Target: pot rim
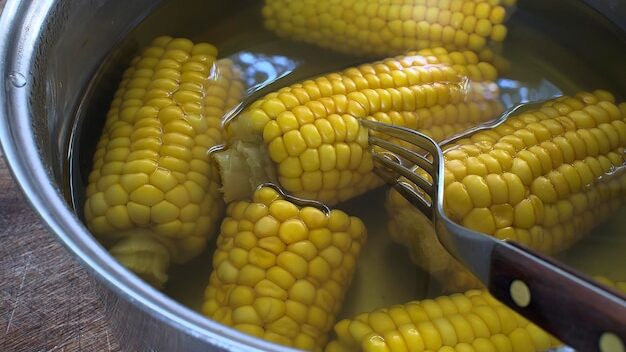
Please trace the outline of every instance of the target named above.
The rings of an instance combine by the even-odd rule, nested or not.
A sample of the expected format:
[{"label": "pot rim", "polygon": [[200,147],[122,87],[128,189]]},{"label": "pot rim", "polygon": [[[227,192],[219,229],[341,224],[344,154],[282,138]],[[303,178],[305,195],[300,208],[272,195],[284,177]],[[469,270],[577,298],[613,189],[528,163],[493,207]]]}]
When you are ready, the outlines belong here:
[{"label": "pot rim", "polygon": [[[6,83],[0,89],[0,149],[15,180],[28,202],[49,229],[65,247],[98,281],[146,314],[167,326],[222,350],[241,351],[297,351],[292,348],[272,343],[249,335],[209,319],[177,302],[149,285],[119,264],[97,241],[79,219],[55,186],[51,176],[45,167],[35,144],[35,136],[29,118],[33,113],[29,101],[34,79],[30,73],[36,59],[36,49],[43,39],[39,36],[44,30],[59,0],[13,0],[5,3],[0,19],[0,78]],[[580,0],[626,33],[626,3],[613,0],[606,3],[593,0]],[[10,76],[16,73],[23,75],[25,85],[12,83]]]},{"label": "pot rim", "polygon": [[[0,19],[0,75],[6,84],[0,91],[0,148],[15,180],[30,205],[70,253],[102,283],[109,289],[147,314],[172,328],[224,350],[277,351],[293,351],[297,350],[251,336],[207,318],[175,301],[146,283],[119,264],[97,241],[74,213],[58,190],[45,167],[35,144],[34,135],[29,118],[32,114],[29,98],[32,88],[33,78],[30,73],[35,60],[36,49],[41,40],[39,34],[45,30],[45,26],[58,1],[54,0],[29,1],[25,0],[14,0],[6,3]],[[25,84],[12,84],[15,74],[24,76]]]}]

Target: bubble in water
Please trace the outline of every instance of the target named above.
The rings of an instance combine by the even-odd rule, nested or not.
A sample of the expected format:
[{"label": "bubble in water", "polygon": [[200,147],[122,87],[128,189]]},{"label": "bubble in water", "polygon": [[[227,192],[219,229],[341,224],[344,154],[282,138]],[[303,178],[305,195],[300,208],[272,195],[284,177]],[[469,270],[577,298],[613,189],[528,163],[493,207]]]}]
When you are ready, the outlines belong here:
[{"label": "bubble in water", "polygon": [[26,84],[26,78],[22,74],[17,72],[13,72],[8,75],[8,79],[11,84],[16,87],[20,88],[25,86]]}]

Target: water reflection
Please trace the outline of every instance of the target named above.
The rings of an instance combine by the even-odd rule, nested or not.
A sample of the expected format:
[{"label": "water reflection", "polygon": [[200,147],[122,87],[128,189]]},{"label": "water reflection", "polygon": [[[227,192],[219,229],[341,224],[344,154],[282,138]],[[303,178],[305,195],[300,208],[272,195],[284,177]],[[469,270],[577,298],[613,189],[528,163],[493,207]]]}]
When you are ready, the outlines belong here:
[{"label": "water reflection", "polygon": [[517,104],[530,102],[533,101],[541,101],[556,97],[563,94],[562,90],[546,79],[542,79],[537,83],[522,82],[517,80],[503,78],[496,81],[500,89],[501,100],[505,107],[505,108],[509,108]]},{"label": "water reflection", "polygon": [[249,94],[254,92],[266,86],[291,73],[291,72],[301,63],[288,57],[279,55],[269,55],[251,52],[247,51],[243,51],[232,56],[232,61],[243,71],[244,82],[247,88]]}]

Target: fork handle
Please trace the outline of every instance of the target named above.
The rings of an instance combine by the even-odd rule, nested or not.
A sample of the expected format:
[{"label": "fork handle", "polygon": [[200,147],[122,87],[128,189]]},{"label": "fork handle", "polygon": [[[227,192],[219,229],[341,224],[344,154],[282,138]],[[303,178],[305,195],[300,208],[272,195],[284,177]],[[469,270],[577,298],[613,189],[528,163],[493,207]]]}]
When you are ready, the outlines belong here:
[{"label": "fork handle", "polygon": [[492,295],[528,319],[552,334],[563,342],[579,351],[623,351],[626,344],[626,297],[619,293],[608,288],[598,286],[589,279],[577,273],[572,269],[526,247],[510,241],[499,241],[492,251],[489,290]]}]

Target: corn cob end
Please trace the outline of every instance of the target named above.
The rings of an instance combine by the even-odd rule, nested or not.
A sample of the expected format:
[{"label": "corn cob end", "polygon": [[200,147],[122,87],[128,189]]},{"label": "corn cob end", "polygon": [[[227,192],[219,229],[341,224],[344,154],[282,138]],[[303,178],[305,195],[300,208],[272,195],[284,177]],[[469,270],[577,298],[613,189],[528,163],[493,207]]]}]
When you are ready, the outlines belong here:
[{"label": "corn cob end", "polygon": [[259,185],[268,182],[276,182],[276,178],[273,166],[266,149],[259,143],[254,143],[238,141],[230,145],[228,149],[214,153],[213,158],[217,162],[221,177],[222,182],[222,186],[221,190],[227,203],[238,200],[249,199]]},{"label": "corn cob end", "polygon": [[132,271],[146,281],[157,288],[161,288],[168,278],[167,272],[170,264],[170,258],[168,250],[161,244],[149,235],[139,234],[134,236],[130,236],[118,242],[117,244],[110,248],[110,252],[123,266]]}]

